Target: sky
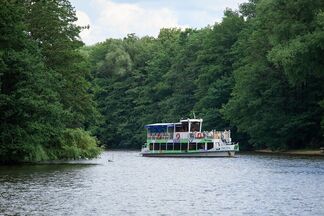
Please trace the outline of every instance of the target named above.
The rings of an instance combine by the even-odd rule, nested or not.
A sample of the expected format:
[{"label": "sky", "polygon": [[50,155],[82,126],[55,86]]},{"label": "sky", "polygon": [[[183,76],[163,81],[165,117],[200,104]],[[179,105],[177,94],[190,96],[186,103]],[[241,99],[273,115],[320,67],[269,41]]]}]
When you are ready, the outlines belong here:
[{"label": "sky", "polygon": [[139,38],[146,35],[156,37],[161,28],[168,28],[175,27],[184,29],[187,28],[202,28],[221,21],[223,16],[223,12],[226,8],[230,8],[234,10],[238,9],[239,4],[248,1],[246,0],[159,0],[71,0],[72,4],[75,8],[78,19],[77,24],[81,26],[90,26],[90,28],[82,31],[80,35],[82,39],[88,46],[105,40],[108,38],[121,38],[125,37],[130,33],[135,33]]}]

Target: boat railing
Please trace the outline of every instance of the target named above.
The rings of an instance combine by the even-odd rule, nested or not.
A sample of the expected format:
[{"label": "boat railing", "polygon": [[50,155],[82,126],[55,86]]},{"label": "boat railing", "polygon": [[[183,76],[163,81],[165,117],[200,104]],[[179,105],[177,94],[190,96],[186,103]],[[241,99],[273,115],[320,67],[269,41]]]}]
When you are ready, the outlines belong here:
[{"label": "boat railing", "polygon": [[151,133],[147,135],[147,139],[154,139],[152,140],[161,139],[166,139],[164,140],[172,139],[173,137],[173,133]]},{"label": "boat railing", "polygon": [[204,133],[205,137],[208,139],[214,139],[214,135],[213,131],[207,131],[205,132]]},{"label": "boat railing", "polygon": [[206,131],[202,132],[192,132],[189,134],[189,138],[204,139],[202,138],[209,139],[215,139],[215,135],[214,131]]},{"label": "boat railing", "polygon": [[198,132],[190,133],[190,137],[200,138],[211,139],[220,139],[229,142],[230,140],[230,132],[228,131],[218,131],[212,130],[214,131],[210,131]]},{"label": "boat railing", "polygon": [[[220,139],[225,142],[230,142],[231,140],[230,135],[230,131],[218,131],[212,130],[214,131],[194,132],[176,132],[174,137],[174,133],[163,132],[159,133],[151,133],[147,134],[147,139],[158,140],[170,140],[175,138],[176,137],[177,138],[186,139],[184,138],[193,139],[204,139],[202,138],[209,139]],[[179,133],[179,137],[177,137],[178,135]]]}]

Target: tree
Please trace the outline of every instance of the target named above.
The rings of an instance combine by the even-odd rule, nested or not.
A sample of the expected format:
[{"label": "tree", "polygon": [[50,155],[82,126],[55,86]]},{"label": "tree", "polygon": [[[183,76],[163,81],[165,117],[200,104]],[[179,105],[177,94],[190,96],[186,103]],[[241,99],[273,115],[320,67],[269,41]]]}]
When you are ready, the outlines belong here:
[{"label": "tree", "polygon": [[244,21],[242,17],[240,17],[238,13],[230,10],[225,11],[223,21],[215,26],[206,33],[208,35],[205,41],[203,50],[199,54],[198,59],[198,63],[200,70],[198,79],[196,80],[197,86],[196,96],[197,100],[195,105],[195,109],[200,116],[204,119],[204,123],[207,129],[215,129],[222,130],[225,128],[229,127],[229,123],[224,119],[220,111],[223,105],[227,103],[229,99],[234,85],[233,72],[233,64],[235,60],[235,57],[232,52],[232,47],[237,40],[240,33],[244,26]]},{"label": "tree", "polygon": [[0,17],[1,29],[2,34],[0,35],[1,53],[0,57],[1,67],[0,78],[1,82],[0,103],[0,110],[1,114],[0,119],[0,162],[39,160],[49,159],[50,156],[46,153],[46,149],[55,149],[58,139],[64,128],[63,120],[66,115],[60,103],[54,86],[58,79],[46,70],[42,60],[41,55],[35,43],[28,37],[24,23],[23,15],[25,11],[23,4],[19,3],[5,2],[0,11],[4,15]]},{"label": "tree", "polygon": [[4,1],[0,10],[0,26],[1,30],[0,41],[0,126],[0,162],[14,162],[35,161],[66,158],[95,157],[100,153],[100,149],[96,146],[98,141],[83,129],[89,129],[95,120],[95,108],[92,96],[88,91],[90,84],[85,78],[89,70],[87,64],[77,50],[81,42],[76,39],[79,27],[74,26],[72,22],[76,19],[71,7],[67,1]]},{"label": "tree", "polygon": [[28,10],[27,19],[27,27],[33,40],[37,42],[41,50],[47,68],[57,74],[60,80],[57,86],[64,109],[69,113],[69,118],[66,118],[68,127],[77,128],[86,126],[86,130],[97,124],[98,113],[96,110],[96,105],[93,99],[93,96],[89,90],[91,88],[90,79],[90,69],[85,57],[79,52],[84,43],[79,39],[79,34],[82,28],[73,23],[77,20],[74,9],[68,0],[55,0],[45,1],[29,0],[24,4]]},{"label": "tree", "polygon": [[231,128],[235,140],[240,141],[242,149],[261,148],[282,149],[316,147],[323,143],[323,93],[323,25],[323,1],[316,1],[251,0],[240,5],[240,11],[225,10],[223,21],[202,29],[161,29],[159,36],[155,38],[146,37],[139,38],[132,34],[121,40],[109,39],[90,48],[89,55],[96,88],[96,98],[105,121],[97,132],[99,139],[108,147],[139,147],[145,138],[144,125],[154,122],[173,122],[181,118],[191,117],[193,110],[197,116],[204,118],[204,130]]},{"label": "tree", "polygon": [[318,72],[324,67],[320,57],[323,53],[321,27],[318,21],[324,4],[319,2],[271,0],[267,1],[261,1],[256,4],[255,16],[248,17],[248,26],[242,32],[234,50],[238,56],[235,72],[235,85],[232,97],[224,109],[225,116],[242,131],[247,132],[251,138],[251,142],[257,147],[268,147],[272,149],[280,149],[310,147],[319,145],[323,139],[320,133],[320,116],[324,114],[318,103],[323,97],[323,76]]}]

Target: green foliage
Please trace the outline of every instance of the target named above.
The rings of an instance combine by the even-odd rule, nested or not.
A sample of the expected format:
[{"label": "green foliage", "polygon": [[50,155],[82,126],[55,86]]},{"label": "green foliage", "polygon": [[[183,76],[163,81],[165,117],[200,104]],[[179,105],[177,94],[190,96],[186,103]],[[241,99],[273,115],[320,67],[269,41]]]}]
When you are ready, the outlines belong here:
[{"label": "green foliage", "polygon": [[138,121],[138,115],[143,116],[145,112],[141,110],[141,104],[142,102],[140,94],[142,94],[145,83],[145,75],[140,73],[143,68],[143,63],[149,56],[149,52],[145,52],[146,49],[149,49],[152,39],[148,38],[139,39],[133,35],[130,35],[123,40],[115,40],[111,39],[92,48],[90,52],[90,62],[92,62],[95,80],[94,81],[96,86],[95,91],[99,107],[103,116],[103,125],[97,130],[97,135],[100,140],[109,147],[129,148],[134,147],[134,143],[140,143],[143,136],[142,123]]},{"label": "green foliage", "polygon": [[56,0],[48,1],[28,0],[25,5],[29,12],[26,16],[26,24],[31,36],[33,40],[37,42],[41,52],[44,57],[44,61],[47,68],[54,71],[60,79],[57,85],[57,89],[62,104],[65,110],[70,115],[66,120],[67,127],[77,128],[86,125],[88,130],[98,123],[97,121],[98,115],[93,97],[89,92],[91,85],[89,81],[91,81],[89,64],[84,56],[79,51],[83,44],[79,37],[81,27],[75,25],[73,22],[77,20],[74,9],[68,0]]},{"label": "green foliage", "polygon": [[323,109],[318,104],[324,97],[323,62],[323,29],[321,25],[321,16],[324,6],[322,1],[313,2],[304,0],[293,1],[271,0],[256,3],[255,11],[251,13],[256,15],[247,20],[247,26],[242,32],[233,50],[237,55],[235,74],[235,86],[230,100],[223,110],[225,117],[237,126],[239,130],[247,133],[251,137],[250,142],[257,148],[267,147],[273,149],[302,148],[319,146],[323,141],[323,135],[320,131],[320,119],[323,114]]},{"label": "green foliage", "polygon": [[89,57],[96,87],[96,98],[105,122],[97,131],[98,138],[107,146],[117,148],[138,148],[145,139],[143,125],[154,122],[176,121],[182,117],[190,117],[193,111],[204,120],[205,129],[232,129],[235,140],[240,141],[242,149],[261,148],[279,149],[313,147],[319,146],[323,140],[321,129],[323,125],[323,76],[323,5],[323,1],[291,0],[251,0],[240,5],[240,11],[225,10],[223,21],[199,30],[191,29],[182,30],[176,29],[161,29],[158,38],[138,38],[132,34],[122,40],[111,39],[89,48]]},{"label": "green foliage", "polygon": [[72,159],[85,158],[93,158],[100,154],[101,153],[101,149],[97,147],[97,140],[88,132],[87,132],[80,128],[75,128],[77,129],[66,129],[63,134],[62,139],[62,154],[64,158]]},{"label": "green foliage", "polygon": [[238,13],[230,10],[225,11],[225,16],[221,24],[216,24],[209,32],[198,60],[200,69],[198,79],[196,80],[197,86],[196,96],[197,100],[195,107],[196,112],[204,119],[206,128],[210,130],[213,129],[223,130],[224,128],[229,127],[229,122],[224,120],[220,111],[223,105],[226,104],[230,97],[232,91],[234,79],[232,74],[235,57],[231,49],[234,43],[237,41],[238,35],[244,26],[244,21],[242,17],[240,17]]},{"label": "green foliage", "polygon": [[[36,161],[65,158],[69,156],[64,151],[68,145],[68,141],[64,141],[66,130],[74,130],[66,128],[91,128],[95,121],[91,119],[96,113],[94,102],[90,93],[89,95],[90,83],[86,80],[90,70],[84,58],[80,58],[79,52],[74,44],[82,44],[77,39],[71,40],[71,36],[78,37],[78,27],[68,28],[75,19],[74,13],[67,1],[4,1],[0,9],[0,27],[1,31],[0,42],[0,162]],[[89,139],[89,133],[82,137],[83,142],[89,142],[89,146],[77,145],[75,150],[81,151],[78,156],[94,157],[100,152],[93,147],[94,140]],[[73,62],[71,57],[66,57],[73,54]],[[64,23],[57,22],[64,20]],[[66,32],[61,31],[62,27]]]},{"label": "green foliage", "polygon": [[187,29],[183,31],[176,29],[162,29],[159,35],[156,39],[144,37],[140,39],[132,34],[122,40],[116,40],[110,39],[93,47],[90,47],[89,56],[93,66],[93,73],[96,78],[95,82],[97,87],[96,98],[105,121],[97,133],[98,138],[108,147],[119,148],[139,148],[144,139],[145,133],[143,126],[152,122],[167,121],[176,121],[182,118],[192,116],[192,111],[204,118],[206,129],[222,129],[229,127],[229,122],[223,119],[220,110],[229,99],[232,88],[232,66],[234,59],[231,52],[231,47],[237,39],[238,34],[244,26],[244,20],[235,12],[228,10],[222,23],[200,30]]},{"label": "green foliage", "polygon": [[317,147],[323,144],[324,126],[324,76],[323,72],[324,34],[324,1],[290,0],[254,0],[241,4],[239,11],[225,10],[223,21],[202,29],[161,29],[158,38],[147,37],[139,38],[132,33],[123,39],[110,39],[90,47],[84,47],[79,37],[81,27],[75,25],[76,18],[74,10],[68,0],[57,0],[45,1],[29,0],[25,1],[3,1],[0,11],[0,162],[13,161],[36,161],[67,158],[94,157],[101,153],[95,134],[101,143],[110,148],[139,148],[145,139],[144,125],[154,122],[172,122],[192,115],[193,111],[204,120],[204,129],[231,129],[235,140],[241,143],[240,149],[263,148],[280,149]]}]

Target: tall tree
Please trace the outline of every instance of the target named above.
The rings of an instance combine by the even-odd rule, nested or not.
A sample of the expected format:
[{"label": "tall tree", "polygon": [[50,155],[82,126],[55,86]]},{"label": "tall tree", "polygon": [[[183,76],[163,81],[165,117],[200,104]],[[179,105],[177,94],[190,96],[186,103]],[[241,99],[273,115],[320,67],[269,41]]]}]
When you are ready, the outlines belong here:
[{"label": "tall tree", "polygon": [[63,120],[66,115],[59,101],[59,97],[55,90],[56,76],[47,71],[42,61],[42,57],[36,44],[28,36],[24,22],[25,9],[23,4],[18,2],[5,1],[0,9],[0,27],[1,31],[0,40],[0,109],[0,162],[50,159],[47,150],[57,148],[58,139],[64,128]]},{"label": "tall tree", "polygon": [[207,36],[202,50],[199,54],[197,63],[200,71],[198,79],[196,80],[197,86],[196,96],[197,100],[195,107],[196,112],[203,118],[207,129],[223,129],[229,126],[228,122],[224,120],[220,111],[223,105],[226,104],[230,97],[234,85],[233,72],[233,66],[235,59],[235,57],[232,51],[232,47],[237,40],[240,32],[244,26],[244,21],[242,17],[240,17],[238,13],[228,10],[223,14],[225,15],[222,22],[213,26],[213,28],[206,32]]},{"label": "tall tree", "polygon": [[89,78],[90,80],[90,69],[87,65],[85,57],[81,55],[79,48],[83,47],[83,43],[80,39],[79,34],[82,28],[74,23],[77,19],[74,8],[68,0],[51,0],[47,1],[29,0],[25,3],[28,10],[27,18],[28,30],[31,36],[38,44],[44,57],[46,67],[58,75],[60,80],[58,87],[60,98],[65,110],[69,113],[70,117],[68,118],[66,123],[68,127],[76,128],[86,126],[88,128],[94,125],[98,116],[92,96],[89,91],[90,87]]},{"label": "tall tree", "polygon": [[3,1],[0,10],[0,26],[1,30],[0,41],[0,109],[1,113],[0,120],[0,162],[38,161],[43,160],[65,158],[94,157],[100,153],[96,139],[84,130],[95,124],[96,112],[92,96],[89,92],[90,83],[86,80],[89,68],[77,49],[82,45],[78,38],[79,28],[72,23],[76,20],[74,12],[68,1],[52,1]]}]

